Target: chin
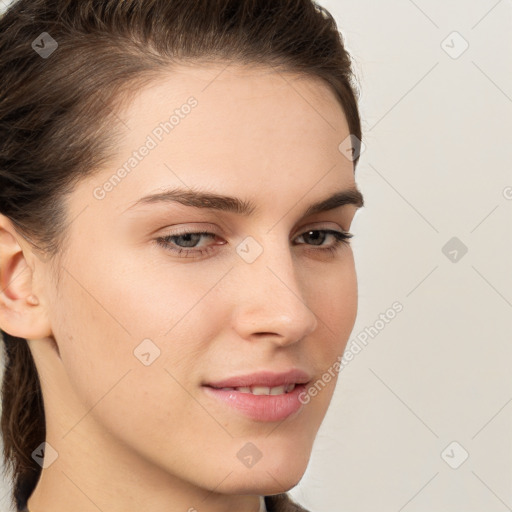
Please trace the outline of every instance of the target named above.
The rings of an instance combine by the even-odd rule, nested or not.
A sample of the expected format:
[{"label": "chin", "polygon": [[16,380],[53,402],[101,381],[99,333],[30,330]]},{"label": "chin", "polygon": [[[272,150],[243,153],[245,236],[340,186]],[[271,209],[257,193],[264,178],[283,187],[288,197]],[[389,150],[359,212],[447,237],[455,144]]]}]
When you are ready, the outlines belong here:
[{"label": "chin", "polygon": [[[223,486],[222,493],[229,494],[234,494],[247,495],[251,494],[262,495],[272,495],[286,492],[293,488],[300,482],[302,475],[296,479],[290,478],[291,475],[287,475],[285,479],[278,481],[276,479],[272,474],[268,474],[250,478],[245,477],[235,478],[231,477],[229,478],[230,482]],[[214,490],[219,491],[219,487]]]},{"label": "chin", "polygon": [[263,457],[250,468],[237,468],[224,483],[222,492],[237,494],[255,494],[266,495],[282,493],[291,489],[297,485],[303,477],[309,461],[309,453],[289,453],[283,451],[281,454]]}]

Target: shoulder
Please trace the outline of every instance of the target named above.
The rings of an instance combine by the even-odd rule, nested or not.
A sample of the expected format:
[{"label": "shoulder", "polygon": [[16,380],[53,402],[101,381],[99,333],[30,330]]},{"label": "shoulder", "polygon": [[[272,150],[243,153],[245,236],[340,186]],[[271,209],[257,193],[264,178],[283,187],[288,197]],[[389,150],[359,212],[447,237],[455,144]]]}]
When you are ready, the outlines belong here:
[{"label": "shoulder", "polygon": [[265,496],[265,504],[267,508],[267,512],[310,512],[298,504],[293,501],[290,496],[286,493],[280,493],[282,494],[270,495]]}]

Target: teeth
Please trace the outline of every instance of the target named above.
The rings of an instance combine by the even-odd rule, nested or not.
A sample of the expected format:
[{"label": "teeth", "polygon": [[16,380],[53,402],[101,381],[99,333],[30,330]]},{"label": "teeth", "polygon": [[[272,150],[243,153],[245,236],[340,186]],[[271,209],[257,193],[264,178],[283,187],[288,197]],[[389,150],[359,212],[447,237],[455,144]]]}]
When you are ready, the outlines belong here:
[{"label": "teeth", "polygon": [[287,393],[292,392],[296,385],[292,383],[287,385],[272,387],[255,386],[251,387],[221,388],[223,390],[234,390],[238,391],[242,393],[250,393],[256,395],[278,395]]},{"label": "teeth", "polygon": [[284,394],[285,392],[285,386],[277,386],[279,387],[274,387],[269,389],[269,394],[271,395],[275,395]]},{"label": "teeth", "polygon": [[268,395],[270,394],[270,390],[275,388],[264,387],[254,386],[250,388],[252,389],[251,390],[252,394],[257,395]]}]

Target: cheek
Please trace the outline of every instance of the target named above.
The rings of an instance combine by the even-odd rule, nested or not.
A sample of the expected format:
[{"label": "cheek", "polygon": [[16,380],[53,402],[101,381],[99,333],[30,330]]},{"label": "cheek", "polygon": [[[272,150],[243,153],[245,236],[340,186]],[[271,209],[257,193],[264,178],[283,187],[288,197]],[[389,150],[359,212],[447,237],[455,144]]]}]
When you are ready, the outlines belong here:
[{"label": "cheek", "polygon": [[[73,427],[76,435],[97,430],[130,447],[131,455],[141,456],[162,466],[171,468],[179,472],[193,460],[205,460],[204,453],[195,453],[204,449],[198,441],[208,436],[216,437],[219,443],[225,442],[225,434],[214,417],[205,410],[197,399],[200,366],[199,361],[207,340],[213,337],[210,331],[215,320],[206,304],[200,303],[194,310],[195,315],[185,315],[166,337],[152,336],[161,351],[159,357],[146,367],[132,352],[140,340],[134,340],[93,301],[82,295],[82,302],[66,309],[66,319],[57,335],[64,340],[62,358],[71,389],[75,390],[71,400],[69,428]],[[130,325],[134,325],[155,307],[145,304],[140,306]],[[161,333],[162,327],[151,324],[146,328],[138,327],[150,339],[152,330]],[[202,315],[208,320],[197,323],[198,315]],[[128,307],[126,302],[119,302],[119,306]],[[197,477],[195,470],[190,478]],[[183,303],[181,309],[188,310]],[[74,332],[71,340],[69,332]]]},{"label": "cheek", "polygon": [[[111,433],[143,451],[148,435],[159,439],[160,445],[169,435],[170,424],[174,429],[183,424],[183,431],[198,407],[184,389],[191,389],[194,384],[192,377],[199,349],[194,338],[203,337],[192,317],[183,314],[188,308],[186,303],[181,305],[176,318],[170,312],[164,313],[158,301],[139,301],[137,292],[118,295],[115,285],[117,278],[108,283],[102,278],[103,286],[92,287],[89,279],[89,292],[95,292],[93,297],[71,279],[63,284],[59,313],[54,320],[54,333],[59,345],[62,362],[70,392],[70,426],[80,422],[78,429],[86,429],[92,420]],[[143,351],[134,352],[144,339],[154,340],[154,345],[146,345]],[[176,327],[165,337],[161,337],[162,329],[167,330],[177,322]],[[150,352],[150,364],[144,365],[144,352]],[[160,353],[155,359],[155,346]],[[82,284],[87,281],[82,274]]]},{"label": "cheek", "polygon": [[324,332],[325,342],[322,346],[326,347],[325,352],[331,357],[342,352],[354,326],[357,314],[358,298],[357,279],[353,257],[351,250],[346,252],[343,258],[336,264],[326,268],[322,272],[315,275],[311,274],[308,284],[308,305],[317,316],[319,322],[318,329]]},{"label": "cheek", "polygon": [[206,351],[208,342],[214,338],[225,323],[222,317],[223,307],[216,296],[216,291],[208,292],[219,279],[212,273],[202,276],[162,268],[151,272],[143,268],[129,271],[125,265],[123,273],[74,273],[77,279],[69,278],[63,282],[58,303],[55,308],[58,313],[51,323],[56,326],[54,333],[59,345],[64,367],[70,380],[87,406],[92,406],[97,399],[128,371],[142,371],[140,392],[155,395],[161,387],[168,388],[172,378],[166,370],[184,383],[198,378],[198,360]]},{"label": "cheek", "polygon": [[329,309],[329,305],[326,305],[326,309],[330,312],[329,320],[333,331],[339,334],[344,347],[353,329],[356,320],[358,305],[358,296],[357,279],[355,270],[345,273],[337,284],[333,283],[331,290],[332,301]]},{"label": "cheek", "polygon": [[116,270],[115,275],[105,276],[109,283],[105,299],[116,312],[118,320],[129,330],[133,341],[151,338],[158,340],[166,340],[173,337],[176,332],[180,330],[183,322],[195,318],[197,322],[192,324],[195,328],[202,328],[197,323],[198,317],[203,318],[204,310],[209,311],[203,306],[208,303],[210,308],[216,304],[212,299],[223,276],[229,268],[226,264],[221,264],[214,262],[210,264],[178,263],[166,258],[163,250],[155,247],[154,251],[136,252],[127,259],[122,270]]},{"label": "cheek", "polygon": [[357,290],[357,278],[351,251],[346,258],[340,261],[339,265],[332,265],[322,277],[310,282],[308,290],[308,305],[317,316],[318,320],[318,331],[312,338],[307,341],[308,345],[304,352],[311,355],[309,362],[314,362],[317,378],[306,391],[304,398],[308,403],[312,417],[320,421],[323,417],[329,405],[339,377],[339,363],[355,323],[357,312],[358,295]]},{"label": "cheek", "polygon": [[133,364],[132,339],[130,335],[116,319],[116,309],[104,306],[107,302],[102,290],[89,287],[87,292],[73,280],[68,280],[63,286],[60,301],[56,306],[52,323],[54,334],[58,344],[63,367],[71,387],[85,408],[91,408]]}]

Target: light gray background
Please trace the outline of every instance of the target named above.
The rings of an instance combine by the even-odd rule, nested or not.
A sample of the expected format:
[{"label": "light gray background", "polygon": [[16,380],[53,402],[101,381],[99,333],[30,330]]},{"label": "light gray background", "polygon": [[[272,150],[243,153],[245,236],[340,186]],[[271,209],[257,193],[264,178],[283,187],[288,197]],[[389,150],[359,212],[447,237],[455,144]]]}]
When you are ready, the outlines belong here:
[{"label": "light gray background", "polygon": [[[365,148],[355,177],[366,198],[366,207],[357,213],[352,230],[360,293],[358,318],[350,341],[371,327],[396,300],[404,309],[377,333],[343,370],[331,406],[318,435],[309,466],[300,484],[289,493],[312,512],[502,512],[512,509],[512,231],[512,4],[510,0],[415,0],[321,0],[321,4],[333,12],[355,61],[360,86]],[[445,255],[442,249],[452,237],[459,239],[457,253]],[[5,484],[0,492],[3,497],[9,491]],[[461,244],[468,248],[462,256]]]}]

